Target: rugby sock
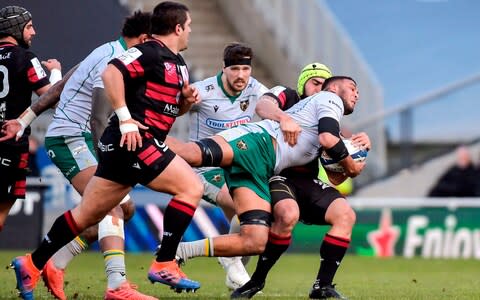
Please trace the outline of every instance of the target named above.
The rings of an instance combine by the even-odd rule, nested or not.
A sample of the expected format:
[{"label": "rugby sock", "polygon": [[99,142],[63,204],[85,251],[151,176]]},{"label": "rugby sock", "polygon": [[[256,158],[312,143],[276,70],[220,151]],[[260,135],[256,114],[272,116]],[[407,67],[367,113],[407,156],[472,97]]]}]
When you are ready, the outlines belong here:
[{"label": "rugby sock", "polygon": [[32,253],[31,257],[34,264],[38,270],[42,270],[49,258],[54,254],[62,247],[77,236],[80,233],[74,219],[73,219],[70,209],[56,219],[51,228],[42,241],[39,247]]},{"label": "rugby sock", "polygon": [[161,244],[161,247],[157,253],[156,261],[158,262],[174,260],[177,247],[195,212],[196,207],[190,204],[174,198],[172,198],[165,210],[164,219],[164,231]]},{"label": "rugby sock", "polygon": [[327,234],[326,234],[320,249],[321,262],[317,278],[319,281],[320,286],[324,286],[332,284],[333,279],[338,268],[349,246],[350,240],[346,238],[337,237]]},{"label": "rugby sock", "polygon": [[88,241],[81,236],[77,236],[76,238],[69,243],[63,247],[52,256],[52,261],[55,267],[59,269],[65,269],[69,262],[77,255],[88,248]]},{"label": "rugby sock", "polygon": [[258,259],[256,268],[251,278],[253,282],[254,281],[258,283],[265,282],[268,273],[273,266],[280,257],[288,248],[291,243],[291,235],[285,236],[280,236],[269,231],[269,239],[266,246],[265,251],[260,255]]},{"label": "rugby sock", "polygon": [[105,270],[107,277],[107,286],[111,289],[115,289],[119,287],[122,283],[126,281],[125,254],[123,250],[111,249],[103,252],[105,266]]},{"label": "rugby sock", "polygon": [[207,239],[203,239],[195,241],[189,242],[181,242],[178,247],[177,251],[177,255],[185,260],[195,257],[204,256],[210,257],[214,256],[213,239],[208,237]]}]

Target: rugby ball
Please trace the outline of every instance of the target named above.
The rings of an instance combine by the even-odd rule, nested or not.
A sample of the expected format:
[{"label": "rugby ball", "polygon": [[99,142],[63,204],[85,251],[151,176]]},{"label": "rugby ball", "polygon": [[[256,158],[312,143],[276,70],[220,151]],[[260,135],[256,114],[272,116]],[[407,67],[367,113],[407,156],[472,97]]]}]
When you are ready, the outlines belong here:
[{"label": "rugby ball", "polygon": [[[367,156],[368,151],[355,146],[352,144],[351,140],[347,139],[342,139],[351,157],[356,161],[361,162],[365,160]],[[338,161],[333,160],[323,149],[320,156],[320,161],[323,167],[328,170],[334,172],[344,172],[343,166],[338,163]]]}]

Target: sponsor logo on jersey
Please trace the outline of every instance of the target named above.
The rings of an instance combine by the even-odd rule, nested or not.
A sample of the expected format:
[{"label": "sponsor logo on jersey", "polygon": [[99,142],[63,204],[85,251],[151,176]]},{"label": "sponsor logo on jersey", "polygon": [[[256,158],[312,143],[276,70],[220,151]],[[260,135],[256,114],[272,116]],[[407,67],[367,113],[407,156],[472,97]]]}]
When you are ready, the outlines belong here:
[{"label": "sponsor logo on jersey", "polygon": [[249,104],[249,100],[247,99],[248,100],[240,101],[240,108],[242,111],[246,111],[247,107],[248,109]]},{"label": "sponsor logo on jersey", "polygon": [[208,92],[214,90],[215,88],[213,84],[208,84],[210,85],[205,86],[205,91]]},{"label": "sponsor logo on jersey", "polygon": [[131,47],[133,48],[130,48],[117,58],[125,65],[127,65],[131,63],[136,60],[136,59],[142,55],[142,52],[136,48],[135,47]]},{"label": "sponsor logo on jersey", "polygon": [[0,53],[0,60],[9,59],[10,59],[11,55],[12,52],[7,52],[9,53],[6,53],[2,55]]},{"label": "sponsor logo on jersey", "polygon": [[164,62],[165,72],[164,77],[165,75],[165,82],[174,84],[178,84],[179,82],[178,74],[177,73],[176,64],[169,62]]},{"label": "sponsor logo on jersey", "polygon": [[218,105],[214,105],[214,107],[213,107],[215,112],[217,112],[219,108],[219,106]]},{"label": "sponsor logo on jersey", "polygon": [[329,100],[329,102],[328,100],[329,104],[332,104],[336,106],[341,110],[343,110],[342,106],[341,108],[340,105],[338,103],[333,100]]},{"label": "sponsor logo on jersey", "polygon": [[164,108],[164,113],[174,116],[178,116],[179,111],[179,107],[175,105],[170,104],[166,104]]},{"label": "sponsor logo on jersey", "polygon": [[239,140],[236,144],[237,148],[240,150],[244,151],[248,149],[248,147],[246,143],[242,140]]},{"label": "sponsor logo on jersey", "polygon": [[40,61],[36,57],[32,59],[31,58],[31,62],[33,66],[33,67],[38,78],[39,79],[41,79],[47,76],[46,72],[45,71],[42,67]]},{"label": "sponsor logo on jersey", "polygon": [[206,120],[206,125],[211,128],[216,129],[220,129],[220,130],[232,128],[236,126],[250,122],[251,118],[249,116],[245,116],[234,120],[224,120],[210,119],[210,118]]}]

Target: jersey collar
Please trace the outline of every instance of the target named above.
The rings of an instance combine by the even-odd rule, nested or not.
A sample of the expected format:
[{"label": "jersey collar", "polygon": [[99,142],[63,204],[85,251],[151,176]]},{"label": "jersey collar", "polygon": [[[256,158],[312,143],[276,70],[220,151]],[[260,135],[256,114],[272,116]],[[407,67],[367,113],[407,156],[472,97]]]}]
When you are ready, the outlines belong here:
[{"label": "jersey collar", "polygon": [[233,103],[234,103],[237,98],[242,94],[240,92],[238,95],[233,96],[228,94],[223,85],[222,79],[221,78],[223,73],[221,70],[217,75],[217,84],[219,85],[223,92],[226,97]]},{"label": "jersey collar", "polygon": [[121,36],[118,40],[119,42],[122,46],[124,50],[127,50],[128,49],[125,39],[122,37]]}]

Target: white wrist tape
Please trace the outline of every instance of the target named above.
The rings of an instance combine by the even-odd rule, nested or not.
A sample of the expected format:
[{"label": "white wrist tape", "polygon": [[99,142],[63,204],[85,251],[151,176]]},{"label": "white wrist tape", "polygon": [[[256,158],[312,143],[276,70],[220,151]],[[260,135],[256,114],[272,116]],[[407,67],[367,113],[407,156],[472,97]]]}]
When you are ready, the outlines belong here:
[{"label": "white wrist tape", "polygon": [[127,106],[123,106],[115,110],[115,112],[120,121],[124,121],[128,120],[132,118]]},{"label": "white wrist tape", "polygon": [[17,119],[17,120],[20,124],[22,128],[21,129],[18,133],[17,131],[17,136],[22,136],[24,131],[33,121],[37,116],[29,106]]},{"label": "white wrist tape", "polygon": [[123,123],[125,124],[120,124],[120,131],[122,135],[127,133],[130,132],[138,132],[139,130],[137,125],[132,123]]},{"label": "white wrist tape", "polygon": [[61,80],[62,78],[62,74],[60,70],[58,69],[53,69],[50,71],[50,75],[49,80],[52,85]]}]

